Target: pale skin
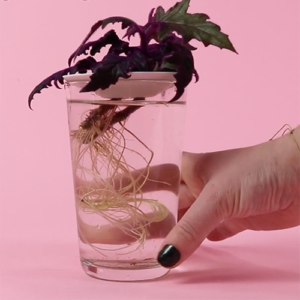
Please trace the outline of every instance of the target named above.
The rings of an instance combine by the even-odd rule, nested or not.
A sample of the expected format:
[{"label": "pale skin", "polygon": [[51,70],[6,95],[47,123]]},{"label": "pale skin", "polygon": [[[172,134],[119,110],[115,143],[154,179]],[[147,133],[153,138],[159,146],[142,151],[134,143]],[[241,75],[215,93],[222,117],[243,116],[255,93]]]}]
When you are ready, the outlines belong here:
[{"label": "pale skin", "polygon": [[[174,226],[175,218],[171,215],[164,221],[149,227],[150,238],[157,237],[165,237],[162,247],[169,244],[175,246],[180,252],[180,259],[173,267],[178,266],[192,254],[202,243],[206,239],[213,241],[223,240],[246,230],[275,230],[291,228],[300,225],[300,152],[290,133],[276,139],[250,147],[210,153],[184,153],[182,161],[181,182],[179,192],[179,208],[178,212],[179,222]],[[122,232],[112,227],[106,228],[91,227],[79,221],[79,232],[85,241],[95,243],[121,243],[128,242]],[[169,185],[144,186],[146,190],[157,189],[170,189],[179,179],[180,173],[174,165],[164,165],[160,170],[156,167],[152,168],[152,179],[169,183]],[[300,145],[300,125],[292,132],[295,139]],[[165,228],[165,230],[158,233],[158,228]],[[85,185],[82,181],[79,185]],[[178,193],[178,189],[172,192]]]},{"label": "pale skin", "polygon": [[[277,230],[300,226],[300,152],[291,135],[287,134],[278,139],[250,147],[212,153],[202,154],[184,153],[183,157],[182,178],[183,182],[180,195],[180,207],[179,214],[180,220],[166,238],[163,244],[172,244],[181,252],[181,259],[174,267],[180,264],[196,250],[206,238],[213,241],[223,240],[245,230]],[[300,125],[294,131],[294,136],[299,146],[300,138]]]}]

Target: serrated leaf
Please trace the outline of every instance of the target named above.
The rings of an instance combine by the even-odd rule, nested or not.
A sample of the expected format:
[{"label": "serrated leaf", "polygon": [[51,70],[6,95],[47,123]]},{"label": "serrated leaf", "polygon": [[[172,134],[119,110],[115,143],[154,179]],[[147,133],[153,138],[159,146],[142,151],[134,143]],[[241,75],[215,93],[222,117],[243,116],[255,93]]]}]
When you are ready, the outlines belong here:
[{"label": "serrated leaf", "polygon": [[138,26],[129,26],[124,36],[122,37],[124,38],[128,38],[128,40],[137,33],[143,34],[143,28],[142,30],[141,26],[137,25]]},{"label": "serrated leaf", "polygon": [[178,2],[165,13],[166,12],[162,9],[161,11],[161,7],[158,8],[159,12],[158,14],[155,14],[155,19],[156,21],[160,20],[161,21],[165,21],[169,19],[175,18],[179,15],[187,12],[190,2],[190,0],[184,0],[180,2]]},{"label": "serrated leaf", "polygon": [[53,83],[56,88],[60,88],[59,84],[63,85],[64,81],[63,76],[70,74],[81,73],[85,73],[89,70],[93,71],[94,67],[95,67],[97,62],[96,61],[93,57],[87,57],[87,58],[79,61],[73,66],[59,71],[51,75],[45,79],[35,87],[28,97],[28,104],[31,109],[31,103],[35,94],[40,93],[44,89],[52,86]]},{"label": "serrated leaf", "polygon": [[100,20],[94,24],[91,28],[89,33],[88,34],[74,53],[73,56],[76,57],[77,57],[79,52],[80,52],[81,47],[83,47],[94,33],[100,28],[104,29],[107,25],[117,23],[121,23],[121,28],[124,29],[125,29],[131,26],[134,27],[139,27],[139,25],[132,20],[124,17],[117,16],[115,17],[111,17],[101,20]]},{"label": "serrated leaf", "polygon": [[154,7],[150,12],[148,16],[148,23],[153,21],[154,20],[154,16],[153,16],[155,9]]},{"label": "serrated leaf", "polygon": [[74,60],[79,56],[83,54],[87,56],[89,51],[89,55],[93,56],[101,51],[101,49],[108,45],[109,45],[113,46],[111,47],[117,49],[121,47],[125,47],[129,45],[126,43],[121,40],[120,40],[118,36],[114,30],[110,30],[102,37],[95,41],[92,41],[82,45],[69,57],[68,61],[68,65],[70,66],[73,59]]},{"label": "serrated leaf", "polygon": [[174,76],[176,80],[175,85],[177,90],[175,96],[169,102],[173,102],[177,100],[181,97],[189,83],[190,83],[195,73],[196,79],[198,81],[198,75],[194,67],[194,61],[192,53],[188,48],[183,45],[171,43],[169,45],[169,55],[165,55],[160,68],[164,71],[170,71],[172,70],[177,72]]},{"label": "serrated leaf", "polygon": [[163,14],[162,11],[156,11],[153,22],[148,24],[148,26],[157,26],[159,23],[159,29],[158,42],[165,38],[174,31],[181,35],[185,43],[187,43],[193,39],[200,41],[206,46],[213,45],[222,49],[223,48],[236,52],[236,51],[227,35],[221,32],[221,27],[207,20],[210,18],[205,14],[198,13],[194,14],[187,13],[187,10],[189,6],[190,0],[183,0],[183,1],[176,3],[176,5]]},{"label": "serrated leaf", "polygon": [[126,56],[120,56],[113,54],[107,54],[103,60],[97,64],[95,68],[93,73],[90,78],[90,82],[80,91],[83,92],[88,92],[95,91],[99,89],[106,89],[112,84],[116,84],[119,78],[129,78],[131,72],[136,71],[144,71],[148,70],[148,64],[146,56],[142,52],[137,49],[131,53]]},{"label": "serrated leaf", "polygon": [[163,7],[159,6],[156,10],[154,17],[154,20],[151,21],[156,21],[161,19],[165,14],[165,11]]}]

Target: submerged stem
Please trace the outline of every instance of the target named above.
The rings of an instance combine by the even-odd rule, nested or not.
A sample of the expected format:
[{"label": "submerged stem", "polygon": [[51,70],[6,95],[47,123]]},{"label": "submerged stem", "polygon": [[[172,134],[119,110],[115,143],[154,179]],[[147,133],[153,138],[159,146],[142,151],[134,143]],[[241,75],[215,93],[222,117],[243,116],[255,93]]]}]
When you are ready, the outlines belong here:
[{"label": "submerged stem", "polygon": [[130,115],[138,109],[141,107],[139,106],[129,106],[127,107],[121,111],[117,112],[112,119],[110,126],[112,126],[127,119]]},{"label": "submerged stem", "polygon": [[[81,122],[80,127],[85,130],[90,130],[93,125],[99,127],[100,132],[105,131],[107,128],[124,121],[134,112],[142,106],[135,105],[137,106],[128,106],[124,109],[118,112],[114,111],[114,113],[109,121],[104,117],[108,115],[118,106],[114,104],[111,105],[107,104],[104,105],[100,105],[95,109],[91,110],[85,120]],[[146,98],[134,98],[133,101],[144,100]],[[94,139],[98,137],[98,134],[94,133],[91,137]],[[114,98],[110,101],[122,100],[119,98]],[[86,143],[90,142],[89,140],[85,140]]]}]

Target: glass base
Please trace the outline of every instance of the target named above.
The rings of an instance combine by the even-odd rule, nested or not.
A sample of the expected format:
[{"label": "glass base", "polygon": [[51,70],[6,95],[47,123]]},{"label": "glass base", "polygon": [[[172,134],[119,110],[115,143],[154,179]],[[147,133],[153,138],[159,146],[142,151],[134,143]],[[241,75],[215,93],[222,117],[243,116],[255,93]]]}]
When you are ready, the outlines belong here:
[{"label": "glass base", "polygon": [[86,274],[94,278],[103,280],[112,281],[138,281],[153,280],[161,277],[167,274],[171,270],[161,267],[154,258],[153,260],[135,261],[132,262],[128,261],[104,261],[99,260],[95,261],[89,260],[82,260],[81,263],[84,270]]}]

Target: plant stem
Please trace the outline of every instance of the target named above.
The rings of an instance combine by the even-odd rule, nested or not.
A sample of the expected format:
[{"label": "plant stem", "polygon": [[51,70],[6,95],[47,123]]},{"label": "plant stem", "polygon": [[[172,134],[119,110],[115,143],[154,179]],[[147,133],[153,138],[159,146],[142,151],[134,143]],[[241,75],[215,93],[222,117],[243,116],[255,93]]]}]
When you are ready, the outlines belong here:
[{"label": "plant stem", "polygon": [[[126,119],[134,112],[141,107],[139,106],[129,106],[127,107],[121,111],[117,112],[113,117],[109,126],[112,126],[117,123],[124,121]],[[103,129],[105,125],[101,128],[102,129]]]},{"label": "plant stem", "polygon": [[141,39],[140,45],[141,49],[144,54],[147,54],[148,50],[148,43],[146,35],[143,29],[139,28],[140,39]]},{"label": "plant stem", "polygon": [[[113,105],[98,105],[100,106],[95,109],[91,110],[89,114],[84,121],[81,122],[80,127],[83,129],[87,129],[91,128],[91,126],[105,114],[115,106]],[[111,101],[114,101],[121,100],[121,98],[112,98]]]},{"label": "plant stem", "polygon": [[[105,120],[101,120],[101,116],[102,117],[115,107],[115,105],[103,104],[105,105],[100,105],[95,109],[91,110],[89,114],[84,121],[81,122],[80,127],[85,130],[89,130],[94,125],[100,121],[100,125],[99,122],[98,124],[100,131],[104,131],[108,128],[127,119],[131,114],[143,106],[135,105],[127,106],[126,108],[120,111],[114,113],[114,114],[109,123]],[[144,98],[134,98],[133,101],[144,100],[146,99]],[[99,133],[94,133],[93,136],[93,140],[98,137]],[[120,98],[113,98],[112,101],[121,100]],[[83,143],[89,143],[88,139]]]}]

